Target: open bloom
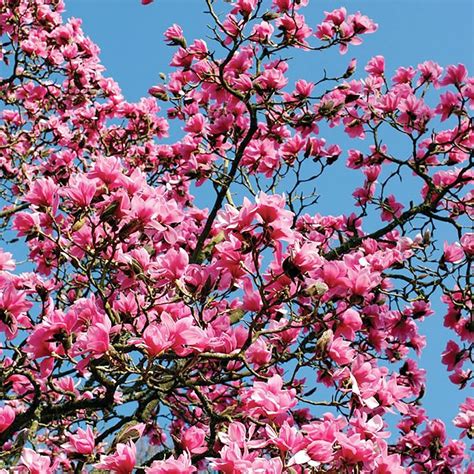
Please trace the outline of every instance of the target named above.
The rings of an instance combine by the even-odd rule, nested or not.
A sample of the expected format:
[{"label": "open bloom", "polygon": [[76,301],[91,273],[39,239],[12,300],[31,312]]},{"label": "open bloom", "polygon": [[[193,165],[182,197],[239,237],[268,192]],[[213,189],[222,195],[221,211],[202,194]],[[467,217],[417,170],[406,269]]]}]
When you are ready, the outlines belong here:
[{"label": "open bloom", "polygon": [[129,474],[134,470],[136,459],[136,446],[131,440],[126,444],[118,443],[115,452],[106,456],[102,456],[100,462],[94,465],[96,468],[109,470],[114,473],[119,474]]},{"label": "open bloom", "polygon": [[280,415],[283,415],[297,404],[296,395],[296,390],[292,388],[288,390],[283,389],[283,380],[279,375],[275,375],[266,382],[255,382],[252,388],[245,393],[244,395],[249,411],[255,415],[262,415],[270,418],[274,418]]},{"label": "open bloom", "polygon": [[145,470],[146,474],[191,474],[197,471],[197,469],[191,465],[191,460],[188,453],[183,453],[177,458],[171,457],[167,459],[160,461],[154,461],[150,467]]},{"label": "open bloom", "polygon": [[79,428],[77,432],[73,435],[69,435],[69,442],[63,445],[63,448],[70,452],[88,455],[92,453],[95,447],[95,438],[92,430],[89,426],[84,430]]},{"label": "open bloom", "polygon": [[13,422],[15,418],[15,413],[14,409],[9,406],[5,406],[0,408],[0,433],[5,431]]}]

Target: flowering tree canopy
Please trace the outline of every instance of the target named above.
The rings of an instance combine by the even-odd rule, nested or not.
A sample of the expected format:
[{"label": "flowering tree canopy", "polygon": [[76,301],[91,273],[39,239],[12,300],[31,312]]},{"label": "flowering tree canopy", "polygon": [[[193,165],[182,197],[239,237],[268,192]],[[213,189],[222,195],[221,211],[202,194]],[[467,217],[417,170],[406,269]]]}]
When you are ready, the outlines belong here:
[{"label": "flowering tree canopy", "polygon": [[[462,64],[441,66],[431,61],[386,72],[383,56],[373,57],[355,80],[356,63],[342,56],[378,28],[368,16],[342,8],[320,13],[319,23],[310,23],[303,14],[309,0],[201,0],[207,10],[212,39],[188,39],[178,24],[165,31],[165,40],[173,49],[170,74],[137,103],[126,102],[117,83],[103,74],[96,45],[82,32],[80,19],[62,20],[63,0],[0,0],[0,101],[0,223],[4,245],[0,253],[0,472],[49,474],[54,472],[179,473],[469,473],[467,441],[474,436],[474,398],[467,398],[454,421],[460,440],[448,439],[443,420],[428,418],[422,406],[426,373],[415,361],[427,342],[418,325],[433,314],[431,302],[443,298],[447,348],[441,356],[453,385],[471,387],[474,331],[472,285],[474,234],[470,228],[473,216],[473,128],[474,82]],[[347,168],[363,183],[353,191],[354,206],[342,215],[318,214],[316,186],[335,165]],[[295,49],[311,58],[329,47],[342,53],[340,75],[290,83],[287,72]],[[340,128],[354,143],[348,151],[330,140],[327,127]],[[209,209],[199,208],[194,196],[206,188]],[[409,153],[402,157],[390,143],[405,142]],[[398,425],[389,429],[386,415],[398,413]],[[27,253],[27,272],[15,268]]]}]

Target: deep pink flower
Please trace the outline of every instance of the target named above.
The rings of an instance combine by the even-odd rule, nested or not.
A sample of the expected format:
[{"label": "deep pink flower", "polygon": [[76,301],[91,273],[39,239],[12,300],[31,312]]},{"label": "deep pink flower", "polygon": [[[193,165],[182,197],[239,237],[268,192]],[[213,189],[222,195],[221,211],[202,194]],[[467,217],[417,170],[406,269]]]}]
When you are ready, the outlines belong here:
[{"label": "deep pink flower", "polygon": [[467,358],[467,353],[461,350],[461,348],[454,341],[450,340],[447,344],[445,351],[442,354],[442,363],[446,365],[449,372],[453,370]]},{"label": "deep pink flower", "polygon": [[460,243],[464,251],[467,255],[474,255],[474,233],[465,233],[461,238]]},{"label": "deep pink flower", "polygon": [[52,208],[54,214],[57,209],[59,201],[58,190],[59,192],[59,187],[52,178],[42,178],[34,181],[29,192],[25,196],[25,200],[30,203],[40,207]]},{"label": "deep pink flower", "polygon": [[345,341],[343,338],[339,337],[334,339],[329,345],[328,354],[336,363],[340,365],[344,365],[350,363],[354,357],[355,353],[353,349],[351,349],[349,341]]},{"label": "deep pink flower", "polygon": [[440,82],[441,85],[450,85],[450,84],[454,85],[459,86],[466,80],[467,76],[467,71],[466,67],[462,64],[458,64],[457,66],[453,65],[447,66],[446,73],[444,77]]},{"label": "deep pink flower", "polygon": [[13,422],[15,418],[15,410],[9,406],[7,404],[6,406],[0,407],[0,433],[1,433],[7,429]]},{"label": "deep pink flower", "polygon": [[182,26],[176,25],[178,24],[174,24],[166,30],[164,34],[164,36],[168,43],[166,44],[171,45],[179,45],[183,46],[185,44],[185,40],[183,31],[181,27]]},{"label": "deep pink flower", "polygon": [[257,42],[264,43],[268,43],[274,31],[274,28],[269,22],[263,21],[261,23],[254,25],[251,35],[251,39]]},{"label": "deep pink flower", "polygon": [[160,325],[153,323],[147,327],[143,333],[142,338],[134,339],[129,342],[139,345],[143,344],[149,356],[154,357],[158,356],[173,345],[174,339],[171,335],[168,327],[164,325]]},{"label": "deep pink flower", "polygon": [[396,217],[400,217],[402,211],[404,207],[401,203],[397,202],[394,195],[390,195],[383,201],[382,212],[382,220],[387,221],[392,221]]},{"label": "deep pink flower", "polygon": [[426,83],[432,83],[437,88],[439,84],[439,79],[441,75],[443,70],[438,64],[433,61],[425,61],[417,67],[420,72],[421,77],[419,79],[417,83],[419,85]]},{"label": "deep pink flower", "polygon": [[261,309],[262,305],[262,300],[259,292],[253,288],[252,282],[247,278],[245,278],[243,286],[244,293],[243,300],[243,304],[242,306],[245,310],[250,311],[257,312]]},{"label": "deep pink flower", "polygon": [[370,74],[376,76],[382,76],[384,75],[385,67],[385,61],[384,57],[379,55],[374,57],[370,60],[365,68],[366,71]]}]

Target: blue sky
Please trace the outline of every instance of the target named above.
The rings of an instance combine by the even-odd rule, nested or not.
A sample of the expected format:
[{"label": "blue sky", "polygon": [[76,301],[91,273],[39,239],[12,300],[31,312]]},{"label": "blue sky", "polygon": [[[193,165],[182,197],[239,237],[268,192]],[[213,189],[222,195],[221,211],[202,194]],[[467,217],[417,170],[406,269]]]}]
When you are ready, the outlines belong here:
[{"label": "blue sky", "polygon": [[[389,77],[398,66],[416,65],[428,59],[435,60],[443,66],[460,62],[465,63],[472,74],[474,63],[474,38],[473,34],[474,4],[471,0],[355,0],[348,1],[312,0],[309,7],[303,10],[310,26],[315,26],[322,19],[323,11],[345,6],[349,12],[360,11],[374,19],[380,26],[375,34],[363,36],[363,45],[351,48],[346,56],[340,56],[336,50],[321,54],[296,53],[290,69],[290,79],[303,78],[310,81],[319,80],[323,68],[327,69],[329,74],[343,72],[350,57],[357,57],[360,72],[371,57],[380,54],[384,56]],[[206,27],[208,21],[203,0],[157,0],[149,6],[142,6],[139,0],[66,0],[66,15],[83,18],[83,30],[100,46],[102,62],[106,68],[106,75],[113,77],[120,85],[126,98],[132,102],[146,94],[149,87],[159,82],[159,72],[169,72],[168,66],[173,50],[163,44],[162,35],[166,28],[175,22],[181,25],[189,42],[195,38],[205,38],[209,33]],[[450,384],[446,370],[440,363],[440,354],[444,349],[448,335],[442,326],[443,306],[436,301],[434,307],[437,314],[423,325],[422,333],[428,337],[428,345],[420,364],[428,370],[428,383],[425,407],[431,417],[439,417],[447,422],[450,435],[456,437],[458,432],[448,422],[457,414],[458,404],[464,400],[467,392],[460,392]],[[359,175],[342,174],[341,168],[335,169],[319,185],[318,191],[322,196],[317,212],[336,214],[349,211],[353,204],[351,193],[361,179]],[[324,136],[331,143],[340,143],[343,148],[362,146],[359,142],[349,141],[336,132],[331,132]],[[402,186],[395,191],[407,198],[409,190]],[[395,150],[404,155],[403,144],[393,144]],[[198,198],[206,203],[205,193]]]}]

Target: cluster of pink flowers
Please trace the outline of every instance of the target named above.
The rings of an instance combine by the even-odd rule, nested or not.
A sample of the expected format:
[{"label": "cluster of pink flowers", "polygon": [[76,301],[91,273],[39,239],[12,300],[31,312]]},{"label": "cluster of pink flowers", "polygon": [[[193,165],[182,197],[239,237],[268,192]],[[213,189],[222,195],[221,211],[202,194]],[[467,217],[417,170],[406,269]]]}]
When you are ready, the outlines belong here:
[{"label": "cluster of pink flowers", "polygon": [[[453,422],[460,439],[449,439],[444,421],[429,418],[421,405],[428,375],[416,360],[428,342],[419,323],[435,316],[432,302],[441,295],[447,309],[443,324],[452,336],[440,358],[458,388],[473,386],[472,268],[474,237],[465,224],[473,217],[472,172],[474,83],[461,63],[443,68],[432,61],[397,69],[390,80],[383,56],[372,57],[357,80],[355,60],[346,62],[338,77],[290,84],[288,55],[293,47],[310,52],[337,46],[342,54],[378,27],[369,17],[340,8],[322,14],[311,26],[303,14],[309,0],[236,0],[217,9],[208,1],[215,36],[213,48],[200,38],[188,43],[182,27],[173,24],[164,34],[166,44],[176,49],[170,62],[171,73],[136,104],[126,101],[115,81],[104,76],[96,45],[84,35],[79,19],[62,20],[62,0],[0,0],[0,59],[2,63],[0,128],[1,228],[6,230],[0,265],[0,473],[88,472],[91,468],[126,474],[138,469],[149,474],[195,473],[213,469],[223,473],[350,472],[383,474],[469,472],[467,441],[474,436],[474,400],[467,398]],[[360,177],[362,184],[353,191],[354,207],[342,216],[316,214],[317,195],[307,190],[333,166]],[[377,139],[377,132],[388,128],[410,143],[411,155],[402,159]],[[349,138],[361,139],[364,145],[346,150],[320,136],[325,127],[341,127]],[[21,241],[28,254],[29,271],[24,271],[7,240]],[[213,193],[207,210],[198,207],[194,194],[199,185]],[[398,192],[398,176],[410,182],[410,199]],[[165,140],[174,121],[182,132],[178,140]],[[397,433],[388,431],[388,414],[398,414]]]}]

